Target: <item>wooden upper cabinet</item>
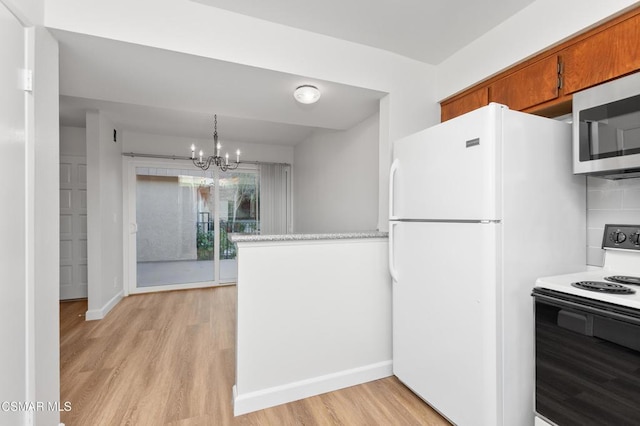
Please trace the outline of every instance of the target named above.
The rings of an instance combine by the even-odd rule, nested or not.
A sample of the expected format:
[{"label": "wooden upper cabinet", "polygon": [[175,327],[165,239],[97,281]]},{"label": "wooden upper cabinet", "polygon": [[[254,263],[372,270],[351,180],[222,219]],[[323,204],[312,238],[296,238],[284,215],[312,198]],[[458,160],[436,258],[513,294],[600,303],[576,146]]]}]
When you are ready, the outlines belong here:
[{"label": "wooden upper cabinet", "polygon": [[441,120],[442,122],[484,106],[488,104],[488,87],[482,87],[463,96],[454,99],[441,105]]},{"label": "wooden upper cabinet", "polygon": [[444,100],[441,104],[441,120],[444,121],[485,105],[489,102],[496,102],[507,105],[511,109],[551,117],[565,114],[571,111],[572,93],[640,70],[640,7],[637,7],[601,25],[549,49],[482,82],[460,94]]},{"label": "wooden upper cabinet", "polygon": [[490,101],[500,103],[506,105],[513,110],[522,110],[557,98],[559,93],[558,88],[559,84],[558,67],[558,55],[554,55],[542,59],[528,66],[510,74],[494,83],[490,87]]},{"label": "wooden upper cabinet", "polygon": [[563,88],[566,95],[624,75],[640,69],[640,15],[636,14],[628,19],[597,33],[574,44],[561,51],[564,79]]},{"label": "wooden upper cabinet", "polygon": [[564,90],[566,94],[575,92],[618,77],[640,69],[640,15],[635,15],[630,18],[574,44],[561,52],[564,68]]}]

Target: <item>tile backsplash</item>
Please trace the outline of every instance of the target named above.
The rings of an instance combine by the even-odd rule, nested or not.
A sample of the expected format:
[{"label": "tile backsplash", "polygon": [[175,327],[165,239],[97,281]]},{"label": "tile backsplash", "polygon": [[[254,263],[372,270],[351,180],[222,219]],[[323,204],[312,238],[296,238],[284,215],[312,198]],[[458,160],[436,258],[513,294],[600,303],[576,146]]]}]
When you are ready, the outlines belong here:
[{"label": "tile backsplash", "polygon": [[601,247],[605,224],[640,224],[640,178],[632,179],[610,180],[592,177],[587,177],[587,265],[602,266],[604,252]]}]

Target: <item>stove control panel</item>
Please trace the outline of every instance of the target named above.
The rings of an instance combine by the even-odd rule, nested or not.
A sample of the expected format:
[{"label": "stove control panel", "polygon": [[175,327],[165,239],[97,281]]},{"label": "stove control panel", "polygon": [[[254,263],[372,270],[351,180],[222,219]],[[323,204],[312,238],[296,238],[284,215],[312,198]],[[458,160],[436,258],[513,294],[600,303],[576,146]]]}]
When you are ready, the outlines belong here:
[{"label": "stove control panel", "polygon": [[605,226],[605,230],[603,238],[602,248],[611,248],[632,250],[636,250],[640,251],[640,225],[623,225],[607,224]]}]

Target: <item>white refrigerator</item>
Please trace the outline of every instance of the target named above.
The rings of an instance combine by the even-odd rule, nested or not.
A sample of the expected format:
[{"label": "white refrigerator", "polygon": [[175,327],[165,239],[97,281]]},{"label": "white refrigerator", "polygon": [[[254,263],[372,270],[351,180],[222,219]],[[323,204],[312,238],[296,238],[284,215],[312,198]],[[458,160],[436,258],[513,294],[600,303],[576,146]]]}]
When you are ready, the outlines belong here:
[{"label": "white refrigerator", "polygon": [[499,104],[490,105],[394,142],[390,181],[390,270],[393,281],[393,346],[394,374],[413,391],[452,422],[461,426],[534,425],[534,376],[533,315],[531,291],[537,277],[584,270],[586,262],[585,178],[572,175],[570,124],[513,111]]}]

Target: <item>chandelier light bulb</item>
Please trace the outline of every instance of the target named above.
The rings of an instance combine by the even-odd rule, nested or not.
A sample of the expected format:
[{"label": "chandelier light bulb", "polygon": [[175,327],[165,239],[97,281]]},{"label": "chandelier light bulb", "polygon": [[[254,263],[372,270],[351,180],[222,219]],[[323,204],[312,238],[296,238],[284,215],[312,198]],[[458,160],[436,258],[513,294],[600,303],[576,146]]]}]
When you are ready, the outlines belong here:
[{"label": "chandelier light bulb", "polygon": [[305,104],[311,104],[316,102],[320,99],[321,94],[318,88],[314,86],[310,85],[303,85],[296,88],[294,92],[294,98],[299,102]]}]

